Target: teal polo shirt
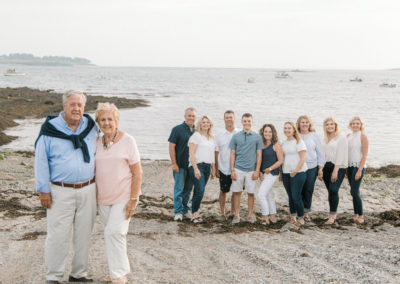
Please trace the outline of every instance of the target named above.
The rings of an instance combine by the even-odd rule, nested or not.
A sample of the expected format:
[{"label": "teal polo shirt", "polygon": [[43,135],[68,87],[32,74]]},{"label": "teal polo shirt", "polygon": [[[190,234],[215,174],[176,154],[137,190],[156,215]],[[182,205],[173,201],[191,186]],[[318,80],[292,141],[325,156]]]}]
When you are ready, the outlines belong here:
[{"label": "teal polo shirt", "polygon": [[233,136],[229,145],[230,149],[236,151],[235,163],[234,167],[242,171],[247,172],[255,171],[256,167],[257,157],[257,150],[262,150],[264,146],[261,136],[257,132],[252,131],[248,134],[243,130],[233,135]]}]

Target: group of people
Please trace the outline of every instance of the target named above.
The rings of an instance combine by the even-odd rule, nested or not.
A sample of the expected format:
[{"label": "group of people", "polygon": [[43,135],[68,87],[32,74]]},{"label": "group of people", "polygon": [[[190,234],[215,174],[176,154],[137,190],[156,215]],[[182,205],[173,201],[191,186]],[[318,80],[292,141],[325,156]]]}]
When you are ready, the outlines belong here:
[{"label": "group of people", "polygon": [[109,270],[109,274],[100,281],[116,284],[127,283],[127,275],[130,271],[126,240],[131,216],[133,215],[141,193],[142,171],[139,152],[134,138],[118,128],[120,115],[116,105],[108,103],[99,103],[95,115],[95,122],[89,115],[84,113],[86,97],[81,91],[68,91],[63,96],[63,111],[57,116],[49,116],[42,126],[35,144],[35,169],[36,189],[39,193],[41,203],[47,210],[47,234],[45,246],[46,283],[61,283],[67,263],[71,234],[74,250],[69,278],[69,282],[94,282],[87,274],[88,256],[91,234],[97,211],[104,226],[105,246]]},{"label": "group of people", "polygon": [[[341,184],[346,174],[350,184],[354,207],[354,222],[364,223],[359,187],[365,171],[365,164],[368,151],[368,141],[361,119],[357,117],[351,120],[349,125],[352,131],[347,137],[340,133],[336,120],[331,117],[324,121],[324,142],[320,141],[308,116],[300,116],[296,124],[290,122],[284,123],[284,133],[287,139],[279,144],[277,132],[273,124],[265,124],[258,133],[252,131],[253,117],[248,112],[242,115],[242,130],[235,129],[235,113],[229,110],[224,113],[225,129],[213,137],[213,124],[209,116],[202,116],[195,126],[196,109],[187,107],[184,115],[185,121],[173,128],[168,140],[174,180],[174,221],[180,221],[186,217],[194,223],[202,222],[200,209],[206,185],[210,177],[219,179],[220,191],[219,200],[221,221],[232,216],[232,225],[240,222],[239,211],[243,189],[248,193],[248,222],[255,222],[254,207],[257,179],[261,180],[258,196],[266,225],[276,222],[276,209],[272,187],[280,175],[288,195],[292,223],[301,225],[308,220],[316,177],[324,181],[329,193],[330,214],[326,224],[334,224],[339,200],[338,193]],[[143,173],[138,149],[134,138],[118,128],[120,115],[116,105],[108,103],[99,103],[93,120],[90,115],[84,113],[86,95],[79,91],[68,91],[63,96],[63,111],[57,116],[49,116],[43,124],[35,144],[35,181],[41,204],[47,210],[47,232],[45,251],[46,283],[60,283],[66,267],[71,237],[74,251],[69,278],[69,282],[94,282],[87,274],[90,237],[97,211],[104,226],[104,240],[109,272],[101,281],[116,284],[127,283],[127,275],[130,271],[126,238],[131,218],[139,201]],[[227,194],[232,188],[231,210],[225,208]],[[192,204],[190,209],[189,203],[193,188]]]},{"label": "group of people", "polygon": [[[289,223],[300,226],[311,221],[310,212],[316,179],[323,181],[328,191],[329,217],[325,224],[332,225],[336,219],[339,200],[339,189],[345,177],[349,180],[353,200],[354,214],[353,221],[360,224],[364,223],[363,209],[360,194],[360,185],[365,172],[369,143],[362,120],[358,117],[352,118],[348,125],[351,131],[347,136],[340,132],[337,121],[332,117],[326,118],[323,123],[324,137],[323,141],[316,133],[310,117],[303,115],[298,118],[296,122],[284,122],[283,132],[286,138],[280,143],[275,125],[265,123],[258,133],[252,130],[253,118],[249,112],[241,116],[242,130],[235,129],[235,113],[228,109],[224,114],[225,129],[213,136],[213,124],[209,116],[202,116],[195,125],[197,111],[193,108],[187,108],[184,115],[185,121],[172,129],[169,139],[169,149],[174,179],[174,221],[181,221],[184,217],[195,223],[201,222],[200,207],[208,180],[215,177],[219,178],[220,192],[219,196],[220,212],[218,218],[222,221],[232,218],[232,224],[240,223],[240,208],[242,192],[247,191],[248,207],[247,222],[253,223],[257,221],[254,215],[254,206],[257,180],[261,180],[257,196],[261,207],[264,224],[276,223],[276,207],[272,188],[278,178],[282,181],[288,196],[290,215]],[[232,189],[231,206],[230,210],[226,210],[227,193]],[[189,202],[193,188],[191,214]]]}]

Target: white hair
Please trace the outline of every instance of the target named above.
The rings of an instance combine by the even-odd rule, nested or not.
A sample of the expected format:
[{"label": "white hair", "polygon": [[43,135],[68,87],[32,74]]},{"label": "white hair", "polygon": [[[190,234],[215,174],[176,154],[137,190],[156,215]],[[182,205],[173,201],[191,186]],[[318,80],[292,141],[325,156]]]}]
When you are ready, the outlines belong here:
[{"label": "white hair", "polygon": [[69,90],[63,94],[62,99],[63,105],[65,104],[68,98],[68,97],[73,96],[81,96],[83,100],[83,102],[85,105],[87,100],[86,96],[83,91],[71,90]]}]

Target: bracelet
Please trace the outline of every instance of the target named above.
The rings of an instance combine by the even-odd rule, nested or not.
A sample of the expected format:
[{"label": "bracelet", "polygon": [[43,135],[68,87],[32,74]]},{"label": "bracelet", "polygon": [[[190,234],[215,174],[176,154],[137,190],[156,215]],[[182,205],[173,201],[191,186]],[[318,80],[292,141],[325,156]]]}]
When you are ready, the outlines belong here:
[{"label": "bracelet", "polygon": [[271,166],[269,169],[271,173],[272,171],[273,170]]},{"label": "bracelet", "polygon": [[130,200],[134,201],[138,201],[138,197],[134,198],[130,198]]}]

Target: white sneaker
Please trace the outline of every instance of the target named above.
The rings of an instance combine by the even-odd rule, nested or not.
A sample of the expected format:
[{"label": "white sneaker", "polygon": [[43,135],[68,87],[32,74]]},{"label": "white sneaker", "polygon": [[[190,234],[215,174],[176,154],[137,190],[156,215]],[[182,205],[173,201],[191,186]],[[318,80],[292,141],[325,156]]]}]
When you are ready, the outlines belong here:
[{"label": "white sneaker", "polygon": [[174,221],[182,221],[183,217],[182,214],[176,214],[174,217]]},{"label": "white sneaker", "polygon": [[190,212],[188,212],[184,214],[183,217],[187,219],[191,219],[192,215]]}]

